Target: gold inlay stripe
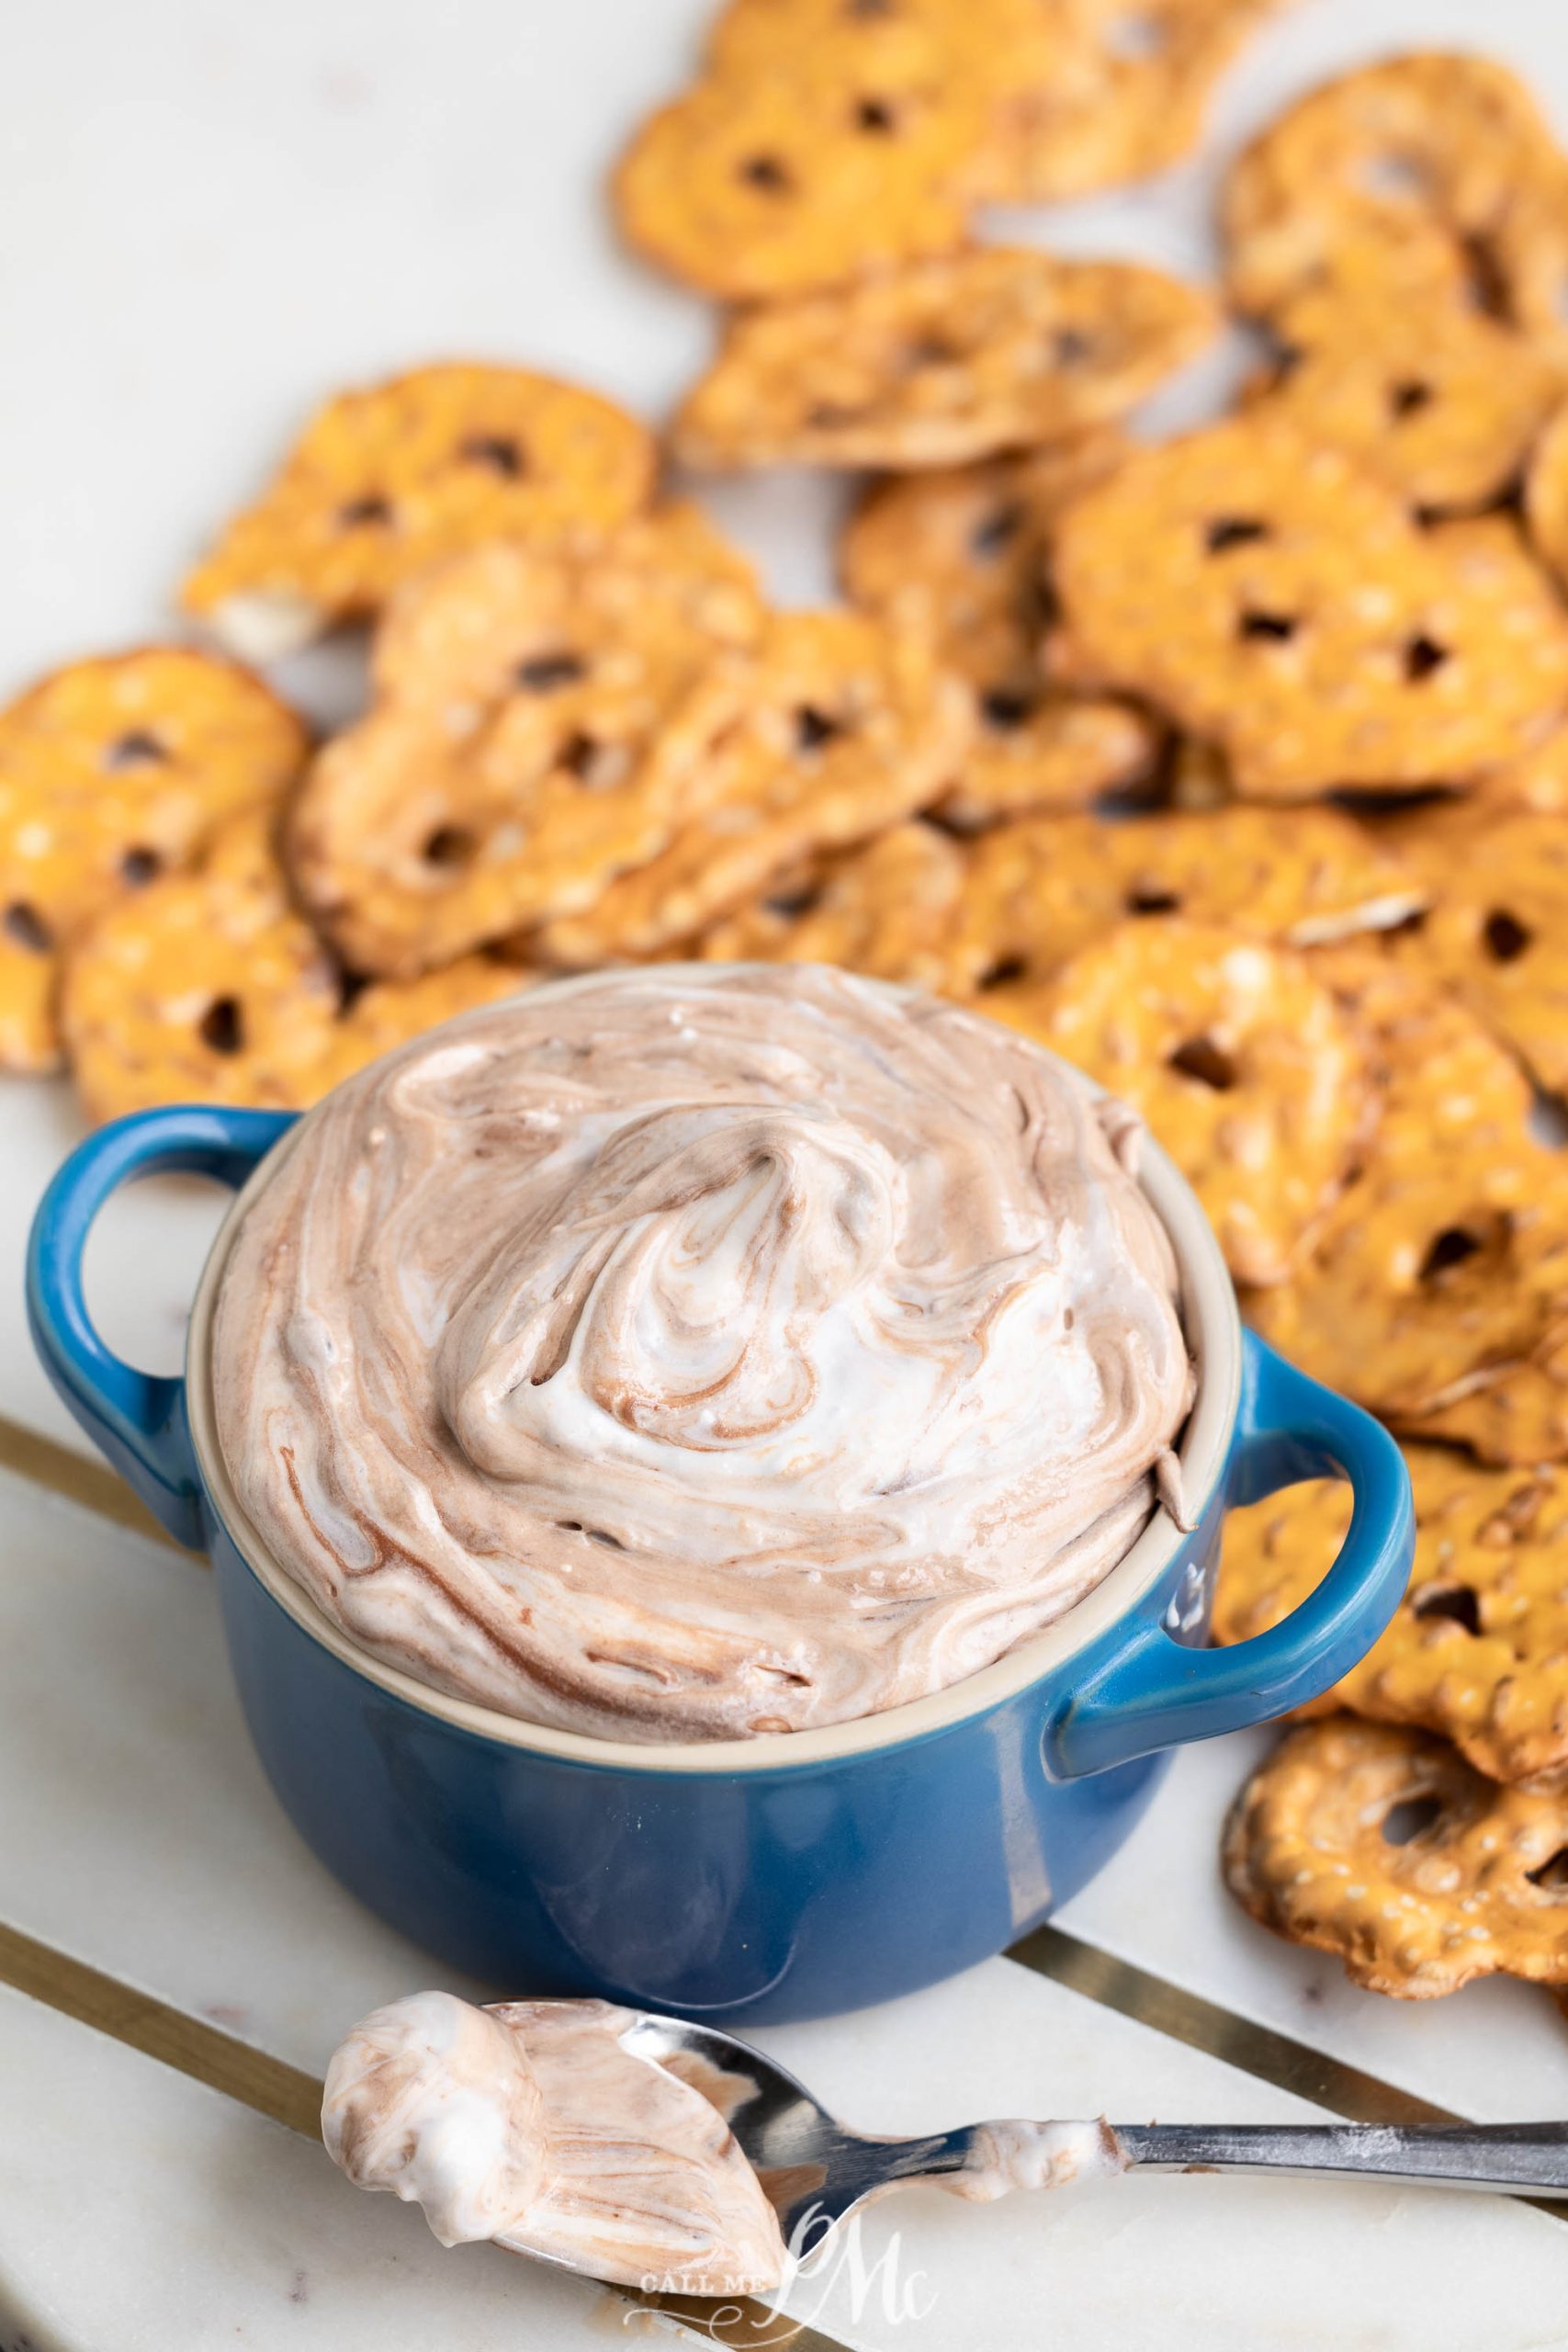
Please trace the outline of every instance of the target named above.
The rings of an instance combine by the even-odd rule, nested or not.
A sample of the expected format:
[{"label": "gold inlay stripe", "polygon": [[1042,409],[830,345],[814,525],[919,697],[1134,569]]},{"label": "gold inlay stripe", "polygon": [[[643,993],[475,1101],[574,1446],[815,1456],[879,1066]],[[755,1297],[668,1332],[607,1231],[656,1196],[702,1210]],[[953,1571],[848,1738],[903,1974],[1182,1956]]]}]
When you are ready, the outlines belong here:
[{"label": "gold inlay stripe", "polygon": [[9,1925],[0,1924],[0,1980],[34,1999],[220,2092],[254,2110],[309,2137],[318,2134],[322,2086],[310,2075],[209,2024]]},{"label": "gold inlay stripe", "polygon": [[[1047,1923],[1010,1949],[1006,1957],[1114,2011],[1351,2121],[1377,2124],[1455,2123],[1470,2120],[1150,1973]],[[1519,2199],[1558,2221],[1568,2221],[1568,2199],[1537,2197]]]},{"label": "gold inlay stripe", "polygon": [[105,1463],[82,1456],[72,1448],[0,1415],[0,1467],[138,1534],[148,1537],[194,1561],[200,1556],[184,1551],[139,1500],[122,1478]]},{"label": "gold inlay stripe", "polygon": [[[0,1981],[25,1996],[152,2058],[312,2141],[319,2140],[322,2085],[316,2077],[14,1927],[0,1923]],[[615,2289],[628,2304],[676,2317],[704,2342],[751,2352],[848,2352],[839,2340],[749,2298],[714,2304],[702,2300]]]},{"label": "gold inlay stripe", "polygon": [[1385,2124],[1460,2121],[1462,2118],[1252,2019],[1246,2018],[1100,1950],[1048,1923],[1011,1948],[1006,1957],[1107,2007],[1348,2120]]},{"label": "gold inlay stripe", "polygon": [[[1010,1949],[1006,1957],[1098,2004],[1349,2120],[1388,2123],[1463,2120],[1452,2112],[1128,1962],[1047,1922]],[[259,2111],[315,2136],[321,2086],[297,2070],[11,1928],[0,1926],[0,1980],[202,2080]],[[113,1470],[0,1415],[0,1466],[205,1566],[169,1537]],[[763,2337],[747,2321],[747,2331],[714,2340],[791,2347],[789,2352],[842,2352],[832,2340],[809,2329]],[[1568,2200],[1528,2199],[1540,2210],[1568,2221]],[[678,2302],[650,2299],[662,2309],[684,2310]]]}]

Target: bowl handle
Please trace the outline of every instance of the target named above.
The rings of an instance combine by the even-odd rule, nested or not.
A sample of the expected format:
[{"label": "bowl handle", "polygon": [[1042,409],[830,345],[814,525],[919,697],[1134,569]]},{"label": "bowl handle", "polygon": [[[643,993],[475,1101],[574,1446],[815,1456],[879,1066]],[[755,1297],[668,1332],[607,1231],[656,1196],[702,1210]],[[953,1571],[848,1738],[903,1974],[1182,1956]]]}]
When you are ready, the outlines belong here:
[{"label": "bowl handle", "polygon": [[121,1184],[158,1172],[197,1172],[239,1188],[296,1114],[209,1106],[176,1106],[123,1117],[88,1137],[65,1160],[45,1193],[33,1220],[28,1251],[27,1289],[28,1321],[35,1347],[56,1392],[88,1435],[167,1530],[192,1549],[201,1547],[200,1483],[187,1427],[184,1378],[149,1374],[124,1363],[106,1347],[89,1318],[83,1292],[82,1259],[89,1230],[100,1207]]},{"label": "bowl handle", "polygon": [[1109,1768],[1178,1744],[1258,1724],[1323,1693],[1365,1654],[1389,1621],[1405,1588],[1414,1552],[1414,1513],[1408,1476],[1397,1443],[1372,1418],[1292,1366],[1250,1333],[1244,1333],[1243,1378],[1235,1439],[1227,1476],[1226,1504],[1247,1504],[1300,1481],[1329,1476],[1347,1478],[1355,1497],[1351,1524],[1337,1555],[1319,1587],[1278,1625],[1245,1642],[1221,1648],[1195,1648],[1174,1637],[1156,1601],[1113,1627],[1073,1664],[1073,1686],[1045,1728],[1043,1757],[1053,1777],[1070,1778]]}]

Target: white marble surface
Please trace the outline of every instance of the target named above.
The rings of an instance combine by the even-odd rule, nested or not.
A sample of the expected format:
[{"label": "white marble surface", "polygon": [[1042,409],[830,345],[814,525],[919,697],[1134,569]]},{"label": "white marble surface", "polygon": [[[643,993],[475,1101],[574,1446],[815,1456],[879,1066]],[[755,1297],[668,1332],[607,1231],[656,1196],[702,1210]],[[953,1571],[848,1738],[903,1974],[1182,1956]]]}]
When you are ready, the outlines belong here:
[{"label": "white marble surface", "polygon": [[1443,2001],[1397,2004],[1353,1986],[1332,1959],[1287,1946],[1244,1917],[1222,1887],[1216,1860],[1218,1826],[1251,1760],[1269,1745],[1269,1734],[1207,1743],[1179,1754],[1155,1805],[1109,1869],[1057,1916],[1059,1925],[1094,1944],[1437,2105],[1478,2120],[1523,2120],[1547,2114],[1568,2116],[1568,2025],[1549,1992],[1500,1977],[1478,1982]]},{"label": "white marble surface", "polygon": [[[0,1657],[0,1905],[7,1921],[289,2062],[316,2072],[345,2022],[376,2000],[428,1980],[430,1965],[353,1904],[301,1849],[252,1761],[223,1667],[211,1581],[198,1566],[7,1480],[0,1506],[9,1555]],[[352,2195],[307,2143],[115,2043],[11,1994],[0,1994],[0,2312],[39,2342],[118,2352],[194,2352],[237,2332],[249,2344],[377,2346],[486,2346],[501,2314],[515,2320],[518,2341],[570,2350],[621,2324],[620,2308],[590,2290],[489,2254],[442,2255],[415,2214]],[[859,2252],[868,2272],[897,2240],[892,2275],[920,2300],[920,2318],[889,2318],[883,2273],[861,2292],[852,2266],[797,2290],[795,2310],[853,2346],[951,2352],[1037,2345],[1043,2313],[1063,2352],[1099,2343],[1107,2325],[1144,2346],[1286,2346],[1343,2342],[1425,2347],[1548,2345],[1568,2293],[1568,2231],[1523,2208],[1382,2190],[1156,2178],[1098,2197],[972,2210],[918,2196],[868,2217]],[[874,2129],[918,2131],[976,2114],[1013,2110],[1281,2120],[1311,2110],[1242,2075],[1003,1962],[867,2016],[774,2030],[761,2037],[847,2116]],[[1460,2086],[1434,2060],[1423,2087],[1448,2098]],[[1495,2064],[1511,2056],[1480,2018],[1474,2036]]]},{"label": "white marble surface", "polygon": [[[6,1558],[0,1644],[0,1918],[285,2061],[316,2074],[347,2022],[378,2001],[430,1981],[433,1965],[346,1896],[294,1838],[252,1758],[225,1668],[212,1581],[200,1564],[0,1475]],[[69,2352],[205,2352],[215,2312],[255,2344],[423,2346],[437,2310],[452,2352],[487,2345],[497,2313],[515,2314],[522,2341],[571,2351],[622,2318],[610,2301],[491,2256],[443,2256],[415,2215],[348,2196],[314,2150],[198,2086],[13,1995],[0,2000],[0,2315],[28,2325],[48,2310]],[[889,2319],[883,2272],[800,2282],[792,2308],[863,2352],[1033,2349],[1044,2312],[1060,2352],[1099,2345],[1109,2324],[1151,2352],[1364,2343],[1421,2351],[1568,2344],[1568,2230],[1498,2201],[1281,2183],[1146,2180],[1103,2198],[970,2209],[914,2196],[867,2218],[858,2253],[867,2273],[897,2238],[892,2277],[918,2286],[922,2316]],[[1303,2103],[1003,1961],[873,2013],[759,2035],[843,2114],[870,2129],[918,2131],[983,2113],[1108,2111],[1133,2119],[1282,2120],[1312,2112]],[[1568,2110],[1568,2039],[1551,2005],[1517,1988],[1477,1988],[1442,2009],[1411,2013],[1323,1979],[1321,2005],[1303,2007],[1296,1959],[1224,1912],[1213,1890],[1213,1817],[1239,1761],[1231,1743],[1207,1792],[1173,1791],[1145,1833],[1066,1917],[1075,1929],[1438,2102],[1485,2116]],[[79,2180],[96,2217],[91,2259],[76,2261],[59,2200]]]},{"label": "white marble surface", "polygon": [[[226,1669],[211,1578],[202,1565],[0,1474],[0,1526],[7,1531],[0,1701],[0,1916],[295,2064],[319,2073],[346,2022],[428,1976],[431,1962],[380,1926],[304,1850],[278,1811],[247,1744]],[[1289,1950],[1240,1917],[1221,1892],[1214,1865],[1214,1828],[1251,1745],[1236,1739],[1189,1753],[1130,1845],[1059,1919],[1072,1932],[1445,2108],[1491,2120],[1568,2111],[1568,2032],[1550,1996],[1513,1984],[1479,1984],[1444,2003],[1404,2007],[1353,1989],[1330,1962]],[[450,1979],[452,1988],[479,1997],[497,1991]]]},{"label": "white marble surface", "polygon": [[[577,372],[654,414],[706,347],[707,314],[616,254],[595,191],[626,122],[679,77],[707,1],[285,0],[247,11],[198,0],[57,0],[12,15],[0,84],[0,183],[6,188],[0,377],[0,693],[47,662],[158,629],[181,566],[324,388],[453,351],[511,356]],[[210,1585],[197,1567],[7,1479],[0,1490],[0,1917],[312,2070],[357,2009],[430,1973],[321,1873],[282,1822],[247,1751],[222,1664]],[[0,2348],[183,2352],[217,2344],[586,2347],[624,2328],[624,2305],[483,2251],[443,2256],[411,2212],[350,2195],[310,2145],[83,2027],[0,1992]],[[928,2315],[897,2322],[840,2276],[816,2322],[855,2346],[1087,2348],[1115,2335],[1148,2352],[1335,2345],[1506,2352],[1568,2345],[1568,2231],[1500,2202],[1213,2181],[1147,2181],[1096,2202],[970,2211],[914,2198],[867,2224],[868,2260],[898,2231],[900,2278],[923,2273]],[[1285,1951],[1233,1914],[1214,1882],[1214,1826],[1247,1755],[1236,1742],[1184,1757],[1138,1837],[1063,1919],[1080,1937],[1429,2098],[1479,2117],[1568,2110],[1568,2031],[1546,1997],[1496,1983],[1413,2010],[1353,1993],[1329,1963]],[[893,2130],[1009,2108],[1273,2118],[1306,2110],[1250,2079],[999,1961],[958,1984],[868,2016],[767,2038],[854,2119]],[[1337,63],[1404,43],[1480,40],[1529,71],[1568,128],[1568,7],[1536,0],[1302,0],[1252,51],[1223,98],[1211,160],[1292,90]],[[217,1203],[190,1184],[116,1204],[94,1242],[89,1287],[108,1337],[156,1369],[177,1363],[185,1304]],[[25,1346],[17,1280],[27,1213],[78,1126],[62,1088],[10,1082],[0,1100],[0,1413],[75,1441]],[[1212,162],[1147,189],[1005,228],[1082,252],[1131,252],[1201,269]],[[784,477],[714,497],[789,600],[823,593],[829,492]],[[342,701],[343,674],[318,660],[289,682],[323,713]],[[1225,371],[1225,355],[1165,407],[1190,413]]]},{"label": "white marble surface", "polygon": [[[0,2343],[39,2352],[204,2352],[233,2341],[263,2352],[592,2352],[649,2324],[605,2291],[479,2246],[443,2251],[413,2210],[353,2191],[313,2144],[141,2056],[0,1988],[0,2062],[7,2127],[0,2138]],[[792,2311],[855,2352],[1081,2352],[1111,2341],[1158,2352],[1312,2352],[1326,2346],[1446,2352],[1560,2346],[1568,2337],[1568,2230],[1524,2208],[1422,2192],[1156,2177],[979,2209],[914,2191],[867,2216],[853,2266],[798,2288]],[[1074,1998],[999,1962],[861,2028],[798,2030],[820,2083],[896,2127],[946,2120],[958,2106],[1131,2100],[1181,2113],[1219,2102],[1233,2120],[1305,2116],[1311,2110],[1125,2021],[1084,2009]]]}]

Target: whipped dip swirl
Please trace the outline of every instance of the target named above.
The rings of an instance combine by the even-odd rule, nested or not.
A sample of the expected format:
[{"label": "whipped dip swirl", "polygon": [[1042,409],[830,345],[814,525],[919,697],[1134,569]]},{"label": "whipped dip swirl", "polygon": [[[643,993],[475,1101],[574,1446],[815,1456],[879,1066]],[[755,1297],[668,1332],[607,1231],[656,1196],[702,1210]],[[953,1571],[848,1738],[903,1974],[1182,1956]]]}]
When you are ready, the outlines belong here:
[{"label": "whipped dip swirl", "polygon": [[304,1122],[238,1226],[220,1280],[213,1352],[219,1442],[243,1506],[276,1558],[357,1645],[437,1688],[539,1724],[641,1742],[745,1736],[852,1720],[947,1687],[1064,1614],[1123,1556],[1156,1502],[1179,1495],[1170,1447],[1193,1396],[1170,1241],[1135,1176],[1136,1124],[1021,1035],[961,1009],[822,967],[646,967],[539,988],[449,1023],[348,1080]]},{"label": "whipped dip swirl", "polygon": [[925,2177],[931,2185],[971,2202],[989,2202],[1012,2192],[1082,2185],[1118,2177],[1129,2169],[1129,2161],[1113,2128],[1103,2120],[1038,2122],[1007,2121],[980,2126],[969,2160],[960,2171]]},{"label": "whipped dip swirl", "polygon": [[785,2256],[777,2217],[723,2118],[696,2087],[621,2046],[619,2036],[636,2017],[600,2000],[510,2003],[480,2009],[444,1992],[425,1992],[384,2006],[356,2026],[333,2056],[325,2081],[321,2129],[330,2155],[356,2185],[419,2203],[444,2245],[489,2240],[615,2282],[702,2294],[760,2293],[779,2282]]}]

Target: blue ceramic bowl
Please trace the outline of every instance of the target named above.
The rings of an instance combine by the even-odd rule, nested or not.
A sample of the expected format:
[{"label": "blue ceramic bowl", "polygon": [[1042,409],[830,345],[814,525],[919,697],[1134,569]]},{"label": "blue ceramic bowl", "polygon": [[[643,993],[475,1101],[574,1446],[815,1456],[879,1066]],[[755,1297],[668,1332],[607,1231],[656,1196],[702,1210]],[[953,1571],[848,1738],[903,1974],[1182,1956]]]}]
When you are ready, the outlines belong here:
[{"label": "blue ceramic bowl", "polygon": [[[355,1651],[269,1556],[235,1498],[214,1437],[209,1359],[213,1306],[236,1216],[289,1145],[288,1117],[195,1106],[153,1112],[109,1125],[75,1150],[50,1187],[34,1222],[28,1275],[30,1325],[45,1367],[75,1418],[176,1538],[212,1555],[236,1679],[254,1740],[283,1806],[319,1857],[366,1904],[433,1952],[508,1992],[569,1991],[734,2022],[818,2016],[902,1994],[995,1954],[1079,1889],[1115,1851],[1148,1804],[1172,1745],[1257,1724],[1323,1691],[1365,1653],[1402,1594],[1414,1544],[1408,1483],[1397,1448],[1377,1424],[1245,1335],[1218,1249],[1190,1192],[1162,1154],[1151,1150],[1145,1182],[1177,1247],[1201,1387],[1180,1452],[1197,1526],[1185,1535],[1160,1511],[1123,1561],[1068,1616],[992,1667],[934,1697],[819,1732],[669,1747],[620,1744],[533,1726],[438,1693]],[[86,1317],[80,1266],[92,1217],[120,1183],[161,1170],[195,1170],[245,1189],[212,1250],[193,1310],[185,1379],[144,1375],[110,1354]],[[1341,1553],[1322,1586],[1278,1628],[1234,1648],[1204,1647],[1212,1573],[1226,1508],[1325,1473],[1351,1481],[1355,1512]]]}]

